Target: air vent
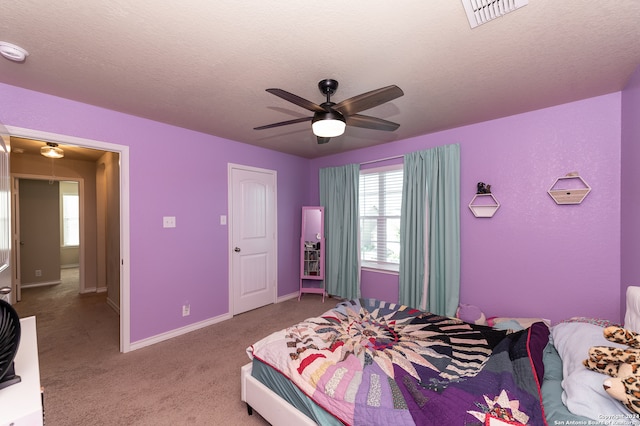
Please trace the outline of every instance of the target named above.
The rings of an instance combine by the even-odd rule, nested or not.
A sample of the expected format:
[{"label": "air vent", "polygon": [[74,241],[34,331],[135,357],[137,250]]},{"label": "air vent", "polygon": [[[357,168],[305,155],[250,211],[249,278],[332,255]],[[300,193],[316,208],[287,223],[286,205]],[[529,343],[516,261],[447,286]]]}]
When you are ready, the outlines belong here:
[{"label": "air vent", "polygon": [[474,28],[480,25],[500,17],[528,4],[528,0],[462,0],[471,28]]}]

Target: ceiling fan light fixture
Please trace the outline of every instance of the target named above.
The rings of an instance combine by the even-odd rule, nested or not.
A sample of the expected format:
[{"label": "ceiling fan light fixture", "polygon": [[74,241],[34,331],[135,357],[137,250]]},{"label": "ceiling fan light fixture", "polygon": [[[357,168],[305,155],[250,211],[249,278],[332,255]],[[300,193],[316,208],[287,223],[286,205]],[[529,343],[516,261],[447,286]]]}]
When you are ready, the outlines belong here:
[{"label": "ceiling fan light fixture", "polygon": [[328,138],[340,136],[345,132],[346,124],[344,117],[340,114],[335,112],[326,112],[324,113],[316,113],[312,121],[312,129],[315,136]]},{"label": "ceiling fan light fixture", "polygon": [[359,112],[375,107],[404,95],[403,91],[396,85],[387,86],[351,97],[336,104],[329,99],[335,92],[338,86],[338,81],[330,79],[319,81],[318,86],[322,94],[326,96],[326,101],[319,105],[301,97],[281,89],[275,88],[265,89],[270,93],[314,113],[311,117],[307,116],[256,127],[253,130],[260,130],[311,121],[313,134],[317,137],[318,144],[324,144],[334,137],[342,135],[345,131],[347,118],[350,126],[358,127],[376,130],[395,131],[400,125],[383,119],[359,114]]},{"label": "ceiling fan light fixture", "polygon": [[48,158],[56,159],[63,158],[64,156],[64,151],[60,148],[59,148],[57,144],[53,143],[47,143],[47,145],[42,147],[41,146],[40,154]]}]

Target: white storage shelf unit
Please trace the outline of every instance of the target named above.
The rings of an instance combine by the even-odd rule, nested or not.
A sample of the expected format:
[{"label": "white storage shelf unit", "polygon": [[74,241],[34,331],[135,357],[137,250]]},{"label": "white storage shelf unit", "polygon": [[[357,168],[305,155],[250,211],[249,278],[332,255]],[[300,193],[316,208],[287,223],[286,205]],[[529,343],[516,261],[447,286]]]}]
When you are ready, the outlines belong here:
[{"label": "white storage shelf unit", "polygon": [[469,205],[470,210],[471,210],[475,217],[486,218],[494,217],[493,216],[499,208],[500,204],[492,193],[482,193],[478,194],[475,194]]},{"label": "white storage shelf unit", "polygon": [[548,191],[549,195],[553,198],[556,203],[560,205],[565,204],[581,204],[591,190],[591,188],[584,180],[581,176],[572,174],[566,176],[558,177]]}]

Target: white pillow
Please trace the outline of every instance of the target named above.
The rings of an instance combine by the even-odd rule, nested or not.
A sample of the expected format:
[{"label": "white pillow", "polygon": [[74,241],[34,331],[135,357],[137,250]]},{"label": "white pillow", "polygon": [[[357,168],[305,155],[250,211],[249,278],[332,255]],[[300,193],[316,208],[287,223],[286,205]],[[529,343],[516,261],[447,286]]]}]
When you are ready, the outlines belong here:
[{"label": "white pillow", "polygon": [[588,370],[582,363],[588,356],[589,347],[598,346],[627,347],[606,340],[603,335],[603,327],[587,323],[559,323],[551,328],[553,342],[562,360],[563,365],[562,396],[563,402],[572,413],[578,415],[601,421],[606,418],[602,416],[617,416],[608,418],[629,418],[629,411],[618,401],[609,396],[603,389],[603,383],[609,376]]},{"label": "white pillow", "polygon": [[632,286],[628,286],[626,293],[626,312],[624,320],[624,328],[629,329],[636,332],[640,332],[640,287]]}]

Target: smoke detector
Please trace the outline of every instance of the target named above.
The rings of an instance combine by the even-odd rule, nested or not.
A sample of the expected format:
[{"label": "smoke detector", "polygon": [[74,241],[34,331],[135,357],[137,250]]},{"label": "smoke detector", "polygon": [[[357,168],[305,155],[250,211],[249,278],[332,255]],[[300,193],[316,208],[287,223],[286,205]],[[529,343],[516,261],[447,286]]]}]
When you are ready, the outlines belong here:
[{"label": "smoke detector", "polygon": [[495,19],[524,6],[528,4],[529,0],[462,0],[471,28],[473,28]]},{"label": "smoke detector", "polygon": [[26,50],[18,46],[4,41],[0,41],[0,55],[12,61],[17,62],[23,62],[29,54]]}]

